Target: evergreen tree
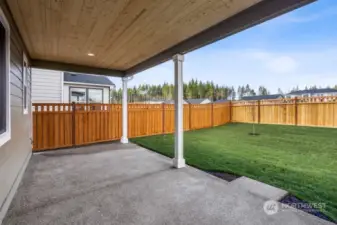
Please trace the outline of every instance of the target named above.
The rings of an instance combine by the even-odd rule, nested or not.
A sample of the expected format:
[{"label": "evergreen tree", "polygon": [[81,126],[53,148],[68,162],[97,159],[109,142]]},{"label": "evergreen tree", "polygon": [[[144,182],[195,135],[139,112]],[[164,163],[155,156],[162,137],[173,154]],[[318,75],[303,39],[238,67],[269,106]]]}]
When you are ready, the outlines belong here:
[{"label": "evergreen tree", "polygon": [[268,95],[271,93],[266,89],[268,88],[263,87],[265,86],[260,86],[258,90],[259,95]]}]

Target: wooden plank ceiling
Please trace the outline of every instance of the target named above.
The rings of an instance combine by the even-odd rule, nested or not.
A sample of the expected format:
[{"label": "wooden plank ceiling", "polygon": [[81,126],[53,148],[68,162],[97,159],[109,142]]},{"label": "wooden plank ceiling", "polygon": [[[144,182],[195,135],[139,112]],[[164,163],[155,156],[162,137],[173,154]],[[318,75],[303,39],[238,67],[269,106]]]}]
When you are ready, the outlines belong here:
[{"label": "wooden plank ceiling", "polygon": [[[6,0],[32,59],[36,59],[102,68],[115,69],[124,71],[169,48],[234,15],[256,4],[262,0]],[[96,56],[87,56],[91,52]]]}]

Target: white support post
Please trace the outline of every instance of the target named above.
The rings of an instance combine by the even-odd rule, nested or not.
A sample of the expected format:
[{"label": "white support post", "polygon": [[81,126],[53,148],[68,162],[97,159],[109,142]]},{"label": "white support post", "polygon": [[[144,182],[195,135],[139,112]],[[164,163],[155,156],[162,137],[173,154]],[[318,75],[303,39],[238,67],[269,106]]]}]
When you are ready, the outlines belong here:
[{"label": "white support post", "polygon": [[122,134],[121,143],[125,144],[128,143],[128,105],[127,101],[128,99],[127,86],[128,78],[122,78],[123,93],[122,100]]},{"label": "white support post", "polygon": [[174,97],[175,113],[175,156],[173,160],[173,164],[175,168],[181,168],[185,167],[185,160],[183,154],[183,65],[184,57],[185,56],[178,54],[174,56],[173,57],[175,72],[175,93]]}]

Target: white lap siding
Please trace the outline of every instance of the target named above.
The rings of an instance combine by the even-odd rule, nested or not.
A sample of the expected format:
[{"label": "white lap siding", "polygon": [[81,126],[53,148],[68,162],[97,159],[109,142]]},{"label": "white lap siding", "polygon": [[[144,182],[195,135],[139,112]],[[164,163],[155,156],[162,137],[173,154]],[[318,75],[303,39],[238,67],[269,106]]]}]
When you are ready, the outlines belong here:
[{"label": "white lap siding", "polygon": [[48,70],[36,69],[32,69],[32,79],[33,83],[32,90],[32,99],[33,103],[63,103],[62,87],[63,85],[63,72],[59,71]]},{"label": "white lap siding", "polygon": [[0,146],[0,224],[9,206],[22,177],[24,171],[31,155],[32,149],[30,137],[31,129],[31,125],[30,121],[31,117],[31,109],[30,105],[31,101],[30,96],[31,92],[31,76],[29,67],[26,72],[27,80],[28,114],[23,114],[23,77],[24,79],[23,72],[23,54],[25,50],[23,43],[15,26],[9,12],[7,6],[3,0],[0,0],[0,8],[4,15],[0,11],[0,16],[6,18],[10,27],[10,75],[10,118],[11,138],[5,143]]}]

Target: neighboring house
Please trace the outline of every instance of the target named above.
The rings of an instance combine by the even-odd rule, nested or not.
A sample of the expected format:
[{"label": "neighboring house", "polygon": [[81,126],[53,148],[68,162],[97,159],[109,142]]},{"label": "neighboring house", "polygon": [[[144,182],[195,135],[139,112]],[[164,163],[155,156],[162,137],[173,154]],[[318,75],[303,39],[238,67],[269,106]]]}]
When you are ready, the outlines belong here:
[{"label": "neighboring house", "polygon": [[129,103],[140,104],[163,104],[165,100],[139,100],[141,101],[136,101],[132,102],[132,101]]},{"label": "neighboring house", "polygon": [[242,97],[241,101],[242,100],[247,101],[252,100],[256,100],[254,101],[261,100],[265,100],[280,99],[285,97],[281,94],[274,94],[272,95],[264,95],[250,96],[246,96]]},{"label": "neighboring house", "polygon": [[63,102],[65,103],[69,102],[84,103],[110,103],[110,90],[115,87],[114,83],[107,77],[103,76],[97,76],[93,75],[81,74],[69,73],[65,72],[64,77]]},{"label": "neighboring house", "polygon": [[325,88],[323,89],[319,89],[305,90],[293,91],[287,94],[286,95],[287,98],[302,97],[314,97],[331,96],[337,96],[337,89],[329,88]]},{"label": "neighboring house", "polygon": [[[166,100],[162,103],[167,104],[174,104],[174,100]],[[187,101],[183,100],[183,104],[189,104]]]},{"label": "neighboring house", "polygon": [[71,73],[58,71],[37,69],[33,69],[32,72],[32,103],[69,103],[73,102],[80,103],[110,103],[110,90],[116,86],[106,76],[100,76],[84,74]]},{"label": "neighboring house", "polygon": [[215,103],[225,103],[231,101],[227,99],[220,99],[214,102]]},{"label": "neighboring house", "polygon": [[[139,101],[133,103],[142,104],[174,104],[174,100],[147,100],[145,101]],[[183,104],[187,104],[189,103],[184,100],[183,101]]]},{"label": "neighboring house", "polygon": [[190,104],[207,104],[211,103],[211,100],[210,100],[206,98],[201,98],[199,99],[186,99],[186,101]]}]

